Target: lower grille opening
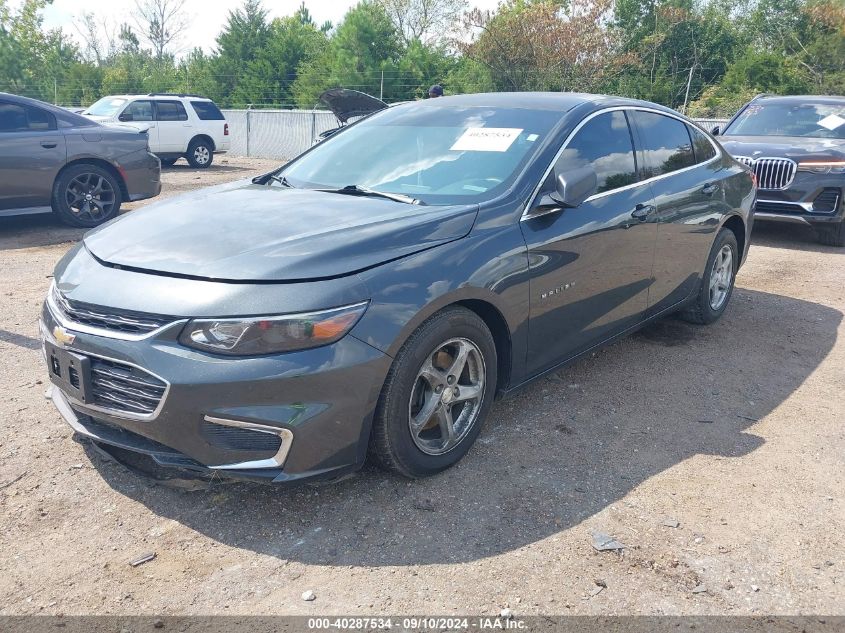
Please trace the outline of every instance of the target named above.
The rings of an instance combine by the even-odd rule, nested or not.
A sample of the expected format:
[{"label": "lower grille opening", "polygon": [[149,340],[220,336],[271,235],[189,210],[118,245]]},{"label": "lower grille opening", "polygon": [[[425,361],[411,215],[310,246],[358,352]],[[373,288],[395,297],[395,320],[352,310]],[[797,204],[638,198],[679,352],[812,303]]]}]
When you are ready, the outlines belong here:
[{"label": "lower grille opening", "polygon": [[817,196],[813,202],[813,211],[821,213],[831,213],[835,211],[838,205],[840,196],[840,190],[833,188],[826,188]]},{"label": "lower grille opening", "polygon": [[278,436],[271,433],[261,432],[242,428],[230,427],[216,424],[203,420],[201,428],[201,434],[208,443],[218,448],[225,450],[258,452],[267,453],[268,457],[275,455],[281,447],[282,439]]}]

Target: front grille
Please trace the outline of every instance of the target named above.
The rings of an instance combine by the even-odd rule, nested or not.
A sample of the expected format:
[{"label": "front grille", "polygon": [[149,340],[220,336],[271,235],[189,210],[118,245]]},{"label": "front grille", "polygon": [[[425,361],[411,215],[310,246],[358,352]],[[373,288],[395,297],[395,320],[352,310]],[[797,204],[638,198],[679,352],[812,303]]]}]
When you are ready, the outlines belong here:
[{"label": "front grille", "polygon": [[118,412],[146,416],[152,415],[158,407],[168,386],[165,382],[141,369],[122,363],[91,356],[90,363],[92,384],[91,388],[94,405]]},{"label": "front grille", "polygon": [[813,202],[813,211],[820,213],[831,213],[835,211],[838,205],[840,196],[840,190],[833,188],[826,188],[817,196]]},{"label": "front grille", "polygon": [[754,158],[742,156],[734,156],[736,160],[750,167],[756,175],[759,190],[781,190],[786,188],[793,182],[797,169],[797,164],[789,158]]},{"label": "front grille", "polygon": [[98,306],[94,306],[70,300],[65,297],[54,286],[53,291],[53,302],[63,317],[71,322],[105,330],[130,334],[145,334],[153,331],[173,321],[173,317],[117,310]]},{"label": "front grille", "polygon": [[216,447],[226,450],[257,451],[265,451],[272,455],[276,454],[281,446],[282,438],[275,434],[234,427],[230,427],[209,422],[204,420],[201,429],[201,434],[208,443]]}]

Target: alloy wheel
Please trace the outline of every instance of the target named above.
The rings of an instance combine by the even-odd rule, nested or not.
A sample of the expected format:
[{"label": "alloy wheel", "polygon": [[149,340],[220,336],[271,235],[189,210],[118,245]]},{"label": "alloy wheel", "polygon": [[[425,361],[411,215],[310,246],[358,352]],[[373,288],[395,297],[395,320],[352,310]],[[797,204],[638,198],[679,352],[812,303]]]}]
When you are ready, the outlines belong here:
[{"label": "alloy wheel", "polygon": [[467,338],[455,338],[442,343],[428,356],[419,370],[411,392],[409,407],[409,425],[412,438],[417,448],[429,455],[445,454],[454,448],[464,439],[478,419],[485,389],[486,372],[483,356],[478,346]]},{"label": "alloy wheel", "polygon": [[116,197],[114,189],[108,179],[98,173],[83,173],[72,179],[68,185],[65,193],[68,206],[71,212],[82,220],[97,221],[109,216],[114,209],[116,202]]},{"label": "alloy wheel", "polygon": [[198,145],[194,150],[193,155],[195,162],[201,165],[204,165],[209,162],[210,154],[209,148],[203,145]]},{"label": "alloy wheel", "polygon": [[721,308],[727,299],[730,290],[733,273],[733,251],[730,245],[725,244],[720,250],[715,259],[711,271],[709,285],[710,306],[712,310],[717,311]]}]

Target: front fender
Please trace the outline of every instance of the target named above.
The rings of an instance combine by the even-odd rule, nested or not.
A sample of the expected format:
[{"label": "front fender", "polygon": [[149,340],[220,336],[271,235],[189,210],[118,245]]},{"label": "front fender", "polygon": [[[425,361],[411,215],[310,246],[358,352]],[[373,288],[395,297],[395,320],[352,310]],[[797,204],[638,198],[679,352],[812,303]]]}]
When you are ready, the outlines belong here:
[{"label": "front fender", "polygon": [[512,359],[511,382],[523,379],[525,368],[525,351],[527,347],[529,303],[529,276],[526,246],[517,225],[474,231],[464,238],[378,267],[358,274],[371,293],[371,303],[366,313],[350,334],[391,356],[395,356],[408,337],[428,318],[443,308],[457,303],[473,301],[485,303],[497,311],[506,325],[511,345],[508,356]]}]

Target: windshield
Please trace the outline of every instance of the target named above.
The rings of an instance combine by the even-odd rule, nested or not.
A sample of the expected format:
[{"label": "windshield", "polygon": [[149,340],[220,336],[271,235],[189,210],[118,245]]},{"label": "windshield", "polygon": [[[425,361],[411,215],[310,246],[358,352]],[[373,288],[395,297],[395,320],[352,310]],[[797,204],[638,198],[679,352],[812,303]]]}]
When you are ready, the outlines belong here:
[{"label": "windshield", "polygon": [[284,170],[287,182],[294,187],[337,190],[352,185],[387,193],[403,194],[433,205],[473,203],[492,198],[509,187],[562,116],[561,112],[487,107],[430,106],[419,104],[408,104],[381,111],[329,138]]},{"label": "windshield", "polygon": [[814,137],[818,138],[845,139],[845,105],[820,103],[816,104],[800,103],[777,103],[767,104],[750,104],[725,131],[723,135]]},{"label": "windshield", "polygon": [[104,97],[99,100],[90,106],[84,113],[89,115],[109,117],[114,116],[127,101],[128,99],[111,97]]}]

